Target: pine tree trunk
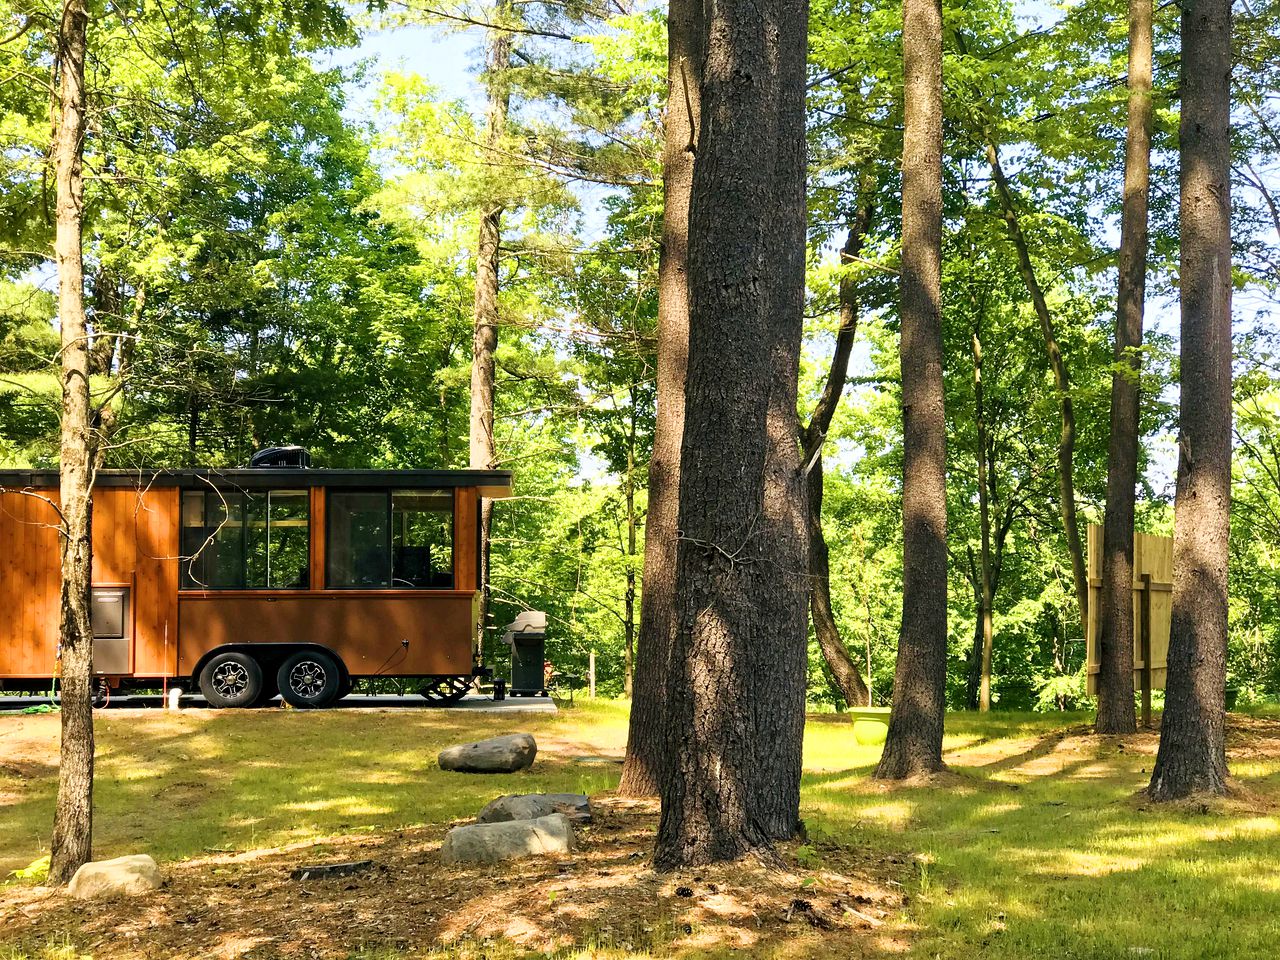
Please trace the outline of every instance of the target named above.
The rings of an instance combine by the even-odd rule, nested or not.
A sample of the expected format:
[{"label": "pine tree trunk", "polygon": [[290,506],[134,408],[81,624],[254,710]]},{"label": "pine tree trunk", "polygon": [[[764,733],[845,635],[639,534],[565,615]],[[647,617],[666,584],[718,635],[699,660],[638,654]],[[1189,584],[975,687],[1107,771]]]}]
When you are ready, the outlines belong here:
[{"label": "pine tree trunk", "polygon": [[979,597],[979,626],[981,646],[978,699],[978,710],[988,712],[991,707],[991,688],[993,641],[993,597],[990,505],[988,467],[988,435],[982,374],[982,347],[977,331],[971,340],[974,364],[975,418],[978,452],[977,462],[980,532]]},{"label": "pine tree trunk", "polygon": [[[841,636],[834,618],[830,586],[829,551],[821,523],[824,473],[822,447],[844,389],[851,352],[856,336],[859,308],[856,286],[851,277],[843,276],[839,285],[840,325],[826,381],[809,423],[801,433],[801,445],[807,469],[810,600],[810,615],[819,648],[839,694],[848,706],[871,705],[871,694]],[[871,208],[867,202],[860,202],[841,254],[842,263],[850,263],[860,254],[871,217]]]},{"label": "pine tree trunk", "polygon": [[942,146],[942,20],[940,0],[904,0],[904,106],[901,349],[904,456],[903,514],[904,520],[903,613],[888,735],[876,776],[899,780],[940,771],[944,720],[947,641],[946,465],[941,316]]},{"label": "pine tree trunk", "polygon": [[[492,470],[496,463],[496,448],[494,435],[496,360],[499,320],[499,274],[503,203],[493,200],[482,209],[478,231],[475,276],[473,353],[470,390],[469,465],[472,469]],[[506,127],[510,94],[507,74],[513,45],[512,33],[493,29],[487,41],[486,76],[487,111],[484,149],[486,163],[498,164],[498,151]],[[476,650],[482,652],[490,604],[490,540],[493,504],[485,497],[480,504],[480,573],[481,599],[476,627]],[[509,1],[501,0],[494,9],[494,21],[501,24],[510,14]]]},{"label": "pine tree trunk", "polygon": [[650,466],[641,589],[641,610],[627,748],[618,793],[629,797],[657,795],[664,767],[664,712],[668,668],[674,627],[674,596],[680,452],[684,423],[686,370],[689,330],[688,256],[690,200],[700,113],[702,54],[702,4],[693,0],[671,0],[668,18],[669,88],[663,159],[664,204],[659,274],[657,377],[657,410]]},{"label": "pine tree trunk", "polygon": [[60,439],[61,590],[59,635],[62,697],[59,781],[51,848],[50,883],[65,884],[80,866],[91,859],[94,744],[92,709],[92,635],[89,612],[91,578],[93,449],[89,387],[89,346],[84,304],[82,233],[83,195],[82,155],[86,126],[85,63],[89,17],[84,0],[65,0],[58,38],[58,68],[60,80],[60,112],[53,145],[56,185],[56,228],[55,251],[59,282],[62,400]]},{"label": "pine tree trunk", "polygon": [[804,0],[768,0],[756,5],[718,5],[708,8],[699,147],[691,197],[689,257],[690,325],[684,436],[681,446],[675,629],[667,688],[665,743],[670,765],[661,780],[662,812],[654,861],[661,869],[702,864],[770,850],[772,841],[797,831],[806,662],[807,550],[797,434],[796,395],[804,281],[804,79],[808,7]]},{"label": "pine tree trunk", "polygon": [[776,277],[765,285],[765,318],[772,330],[764,505],[767,564],[774,569],[759,591],[768,632],[755,649],[758,665],[753,672],[756,764],[763,780],[756,792],[756,816],[770,840],[791,840],[802,832],[799,810],[808,672],[809,558],[806,492],[799,441],[798,384],[804,317],[807,256],[807,104],[808,0],[778,0],[777,111],[778,161],[772,179],[774,197],[764,226],[767,236],[763,250],[777,265]]},{"label": "pine tree trunk", "polygon": [[1101,584],[1098,615],[1099,653],[1097,733],[1122,734],[1136,731],[1133,677],[1134,662],[1133,585],[1135,492],[1138,476],[1140,347],[1142,343],[1148,243],[1148,210],[1152,115],[1152,0],[1129,0],[1128,124],[1119,266],[1118,307],[1115,353],[1118,368],[1113,375]]},{"label": "pine tree trunk", "polygon": [[1019,268],[1039,321],[1059,403],[1061,426],[1058,448],[1059,504],[1072,570],[1073,581],[1083,630],[1088,618],[1088,578],[1075,501],[1074,474],[1074,458],[1076,427],[1068,373],[1045,296],[1036,276],[1027,241],[1022,231],[1011,190],[1002,168],[995,143],[990,141],[987,148],[987,154],[1004,220],[1017,255]]},{"label": "pine tree trunk", "polygon": [[1227,647],[1228,534],[1231,487],[1232,393],[1230,181],[1230,140],[1231,0],[1184,0],[1182,11],[1182,66],[1180,140],[1181,172],[1180,226],[1181,230],[1181,395],[1178,480],[1175,500],[1174,579],[1166,693],[1160,743],[1149,791],[1159,802],[1199,794],[1220,795],[1226,792],[1225,723],[1225,663]]},{"label": "pine tree trunk", "polygon": [[625,496],[627,520],[627,537],[626,541],[627,561],[624,607],[624,696],[631,698],[633,691],[635,644],[635,621],[636,575],[633,563],[637,552],[637,533],[638,521],[635,497],[636,490],[635,477],[636,442],[637,438],[635,391],[630,391],[630,411],[628,461],[625,482]]}]

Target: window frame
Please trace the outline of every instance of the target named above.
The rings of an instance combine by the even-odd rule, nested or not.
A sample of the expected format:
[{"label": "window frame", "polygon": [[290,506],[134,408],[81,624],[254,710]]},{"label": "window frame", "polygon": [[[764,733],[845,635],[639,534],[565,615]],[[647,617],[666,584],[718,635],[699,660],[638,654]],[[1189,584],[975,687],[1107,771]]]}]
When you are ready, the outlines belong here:
[{"label": "window frame", "polygon": [[[440,593],[456,591],[458,582],[457,559],[457,489],[450,487],[343,487],[324,487],[323,572],[324,590],[351,592],[402,593],[418,595],[425,593]],[[395,583],[395,544],[394,501],[396,493],[418,493],[431,492],[447,495],[449,501],[448,522],[450,556],[449,568],[450,586],[403,586]],[[333,496],[380,494],[385,498],[385,520],[387,533],[386,586],[357,585],[336,585],[333,573],[332,533],[334,520]]]},{"label": "window frame", "polygon": [[[258,490],[234,489],[185,489],[180,491],[179,506],[179,592],[276,592],[301,593],[313,590],[312,569],[315,553],[313,530],[313,512],[309,487],[288,486]],[[301,569],[306,582],[299,586],[270,586],[271,495],[284,493],[297,496],[302,500],[306,513],[306,558]],[[239,499],[241,513],[239,559],[240,584],[223,586],[195,580],[192,564],[199,564],[200,573],[207,578],[209,554],[205,552],[210,534],[209,509],[210,497],[220,504],[230,505],[232,496]],[[264,524],[268,585],[248,585],[250,540],[246,499],[260,495],[265,503]],[[183,553],[183,534],[186,529],[185,501],[188,496],[201,496],[201,523],[199,528],[204,534],[199,552],[189,557]]]}]

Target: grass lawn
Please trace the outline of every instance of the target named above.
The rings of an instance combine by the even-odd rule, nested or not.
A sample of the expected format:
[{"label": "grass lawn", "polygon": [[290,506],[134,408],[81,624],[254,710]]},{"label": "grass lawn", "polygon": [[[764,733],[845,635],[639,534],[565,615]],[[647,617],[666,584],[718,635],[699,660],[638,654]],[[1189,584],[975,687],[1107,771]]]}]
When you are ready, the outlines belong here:
[{"label": "grass lawn", "polygon": [[[416,901],[418,887],[451,886],[449,910],[476,909],[465,892],[484,889],[488,929],[537,904],[531,923],[568,932],[557,941],[564,956],[726,956],[735,951],[781,957],[871,956],[1041,958],[1274,957],[1280,931],[1280,719],[1274,713],[1232,717],[1231,766],[1245,797],[1206,807],[1154,808],[1141,799],[1155,750],[1154,735],[1101,740],[1086,735],[1083,715],[954,715],[948,717],[947,759],[953,773],[930,785],[888,787],[868,779],[879,749],[857,746],[847,720],[815,715],[806,732],[804,811],[810,840],[785,852],[798,889],[831,890],[837,874],[886,892],[876,918],[871,907],[853,910],[863,928],[855,940],[771,918],[759,938],[718,941],[720,926],[672,921],[674,908],[700,903],[713,914],[735,877],[722,871],[675,882],[643,875],[653,820],[613,819],[570,874],[537,866],[443,876],[434,853],[444,829],[500,793],[548,790],[601,794],[617,783],[618,767],[577,758],[620,754],[625,740],[625,707],[597,702],[552,716],[487,716],[444,712],[110,712],[100,714],[95,855],[150,852],[176,880],[171,902],[155,915],[127,906],[78,908],[17,882],[0,890],[0,960],[34,957],[201,956],[422,956],[450,922],[438,902]],[[356,883],[302,891],[270,881],[286,865],[345,856],[352,850],[390,858],[398,866],[375,897],[407,915],[421,912],[433,925],[396,928],[393,935],[334,940],[327,952],[271,953],[251,938],[262,914],[221,917],[217,951],[194,938],[187,948],[147,946],[147,931],[208,922],[191,903],[255,901],[296,904],[359,924],[369,908]],[[45,853],[56,778],[56,716],[0,717],[0,874],[24,866]],[[516,728],[536,734],[541,750],[532,772],[487,778],[442,773],[433,764],[439,747]],[[461,957],[521,956],[520,949],[462,938],[442,951]],[[646,897],[658,906],[624,924],[624,915]],[[695,894],[674,894],[677,882],[689,883]]]}]

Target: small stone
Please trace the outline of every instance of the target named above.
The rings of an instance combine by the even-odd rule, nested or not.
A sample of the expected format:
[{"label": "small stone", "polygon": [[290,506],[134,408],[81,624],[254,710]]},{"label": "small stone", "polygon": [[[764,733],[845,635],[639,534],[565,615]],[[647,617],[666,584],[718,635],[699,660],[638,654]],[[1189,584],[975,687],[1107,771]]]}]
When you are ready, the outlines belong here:
[{"label": "small stone", "polygon": [[536,819],[555,813],[563,814],[574,824],[590,824],[593,818],[589,798],[583,794],[554,793],[550,794],[505,795],[489,802],[476,817],[477,823],[489,823]]},{"label": "small stone", "polygon": [[575,847],[574,831],[567,817],[557,813],[536,819],[478,824],[455,827],[447,833],[440,853],[444,863],[479,863],[488,864],[531,856],[546,856],[570,853]]},{"label": "small stone", "polygon": [[471,773],[510,773],[530,768],[537,754],[537,746],[532,734],[514,734],[489,739],[473,743],[451,746],[440,752],[438,762],[441,770]]},{"label": "small stone", "polygon": [[92,899],[111,896],[136,896],[158,889],[162,882],[158,866],[152,857],[144,854],[124,856],[110,860],[90,862],[83,865],[76,871],[68,887],[68,894],[75,899]]}]

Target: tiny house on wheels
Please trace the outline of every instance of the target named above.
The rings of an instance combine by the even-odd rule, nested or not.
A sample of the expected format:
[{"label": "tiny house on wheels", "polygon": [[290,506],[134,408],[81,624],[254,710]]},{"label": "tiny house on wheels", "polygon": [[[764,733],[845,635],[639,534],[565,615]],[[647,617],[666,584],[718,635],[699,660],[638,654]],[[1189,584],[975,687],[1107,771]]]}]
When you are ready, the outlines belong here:
[{"label": "tiny house on wheels", "polygon": [[[112,689],[196,686],[213,706],[242,707],[262,703],[277,693],[296,707],[325,707],[349,693],[356,678],[420,678],[423,696],[447,704],[463,697],[475,676],[488,673],[472,654],[480,591],[479,499],[510,496],[511,473],[503,471],[310,469],[305,451],[283,447],[246,468],[98,472],[93,492],[92,620],[94,672]],[[56,472],[0,470],[0,685],[4,690],[48,690],[58,672],[59,560]]]}]

